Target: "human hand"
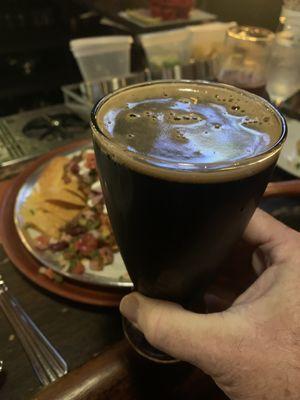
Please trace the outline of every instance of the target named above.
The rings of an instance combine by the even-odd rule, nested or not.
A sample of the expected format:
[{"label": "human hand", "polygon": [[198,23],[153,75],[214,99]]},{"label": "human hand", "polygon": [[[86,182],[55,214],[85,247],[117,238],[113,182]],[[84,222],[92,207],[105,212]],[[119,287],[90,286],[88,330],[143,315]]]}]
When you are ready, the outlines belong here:
[{"label": "human hand", "polygon": [[147,298],[135,292],[124,297],[120,305],[120,312],[140,329],[152,345],[178,359],[189,362],[198,367],[211,376],[219,387],[233,400],[280,400],[284,399],[295,400],[300,398],[300,234],[284,225],[261,210],[257,209],[244,234],[245,240],[255,246],[252,261],[254,268],[262,273],[252,286],[236,299],[232,306],[224,312],[203,315],[191,312],[174,303]]}]

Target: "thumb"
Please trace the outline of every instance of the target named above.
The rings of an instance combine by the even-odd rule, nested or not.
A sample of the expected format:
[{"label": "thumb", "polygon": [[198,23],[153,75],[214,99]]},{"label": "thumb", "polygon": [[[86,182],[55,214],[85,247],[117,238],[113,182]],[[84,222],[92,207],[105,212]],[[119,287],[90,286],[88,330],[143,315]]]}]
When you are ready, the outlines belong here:
[{"label": "thumb", "polygon": [[150,299],[138,293],[132,293],[123,298],[120,305],[120,312],[137,327],[143,333],[150,344],[162,351],[180,360],[190,362],[211,375],[216,375],[221,373],[230,362],[237,361],[235,357],[239,352],[238,345],[246,333],[247,329],[238,313],[230,310],[221,313],[207,314],[197,314],[186,310],[179,305],[169,302]]}]

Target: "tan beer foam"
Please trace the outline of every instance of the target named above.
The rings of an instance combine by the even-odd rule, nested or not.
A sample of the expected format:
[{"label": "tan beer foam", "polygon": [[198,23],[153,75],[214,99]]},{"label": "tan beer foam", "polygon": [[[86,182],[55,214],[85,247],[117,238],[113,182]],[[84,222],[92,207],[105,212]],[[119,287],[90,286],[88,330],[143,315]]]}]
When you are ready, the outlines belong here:
[{"label": "tan beer foam", "polygon": [[[196,182],[214,182],[239,179],[256,173],[273,163],[278,156],[279,149],[276,145],[280,138],[283,130],[281,117],[267,102],[247,92],[230,87],[207,83],[183,82],[161,82],[139,85],[117,92],[105,100],[96,116],[100,129],[104,134],[95,133],[94,137],[103,149],[110,154],[112,158],[140,172],[170,180]],[[245,128],[237,128],[260,134],[267,135],[269,141],[263,140],[263,147],[258,147],[259,152],[252,151],[250,157],[244,154],[236,152],[238,159],[229,159],[233,154],[226,154],[226,158],[217,160],[213,158],[200,162],[202,155],[196,163],[190,157],[190,153],[185,154],[190,158],[183,163],[179,156],[179,162],[173,159],[175,154],[171,154],[171,159],[160,154],[140,154],[126,149],[127,143],[121,143],[113,136],[114,132],[111,126],[111,120],[118,120],[118,114],[123,113],[119,119],[123,122],[127,114],[132,112],[133,103],[146,103],[152,99],[170,99],[176,101],[180,100],[186,103],[197,104],[192,107],[211,105],[224,114],[229,113],[223,117],[227,120],[242,120]],[[168,131],[173,128],[172,116],[162,128]],[[187,144],[176,143],[176,149],[182,150]],[[214,150],[217,146],[218,136],[216,135],[215,143],[211,138]],[[224,136],[226,132],[222,128],[217,131]],[[188,133],[192,132],[192,126],[186,126]],[[179,126],[185,126],[182,119]],[[196,131],[198,135],[200,127],[196,127]],[[196,125],[199,121],[190,121]],[[239,145],[240,140],[233,139]],[[248,139],[248,133],[243,137]],[[228,146],[222,147],[227,151]],[[130,127],[130,122],[126,125]],[[130,105],[130,109],[126,108]],[[157,130],[157,126],[153,131]]]}]

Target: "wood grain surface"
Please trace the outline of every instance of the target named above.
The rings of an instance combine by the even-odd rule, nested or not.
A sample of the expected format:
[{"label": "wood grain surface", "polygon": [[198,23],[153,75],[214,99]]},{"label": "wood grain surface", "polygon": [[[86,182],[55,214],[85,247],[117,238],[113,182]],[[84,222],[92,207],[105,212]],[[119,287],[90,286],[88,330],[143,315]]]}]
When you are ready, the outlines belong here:
[{"label": "wood grain surface", "polygon": [[[102,352],[107,347],[120,340],[123,336],[118,308],[111,308],[85,305],[64,299],[41,288],[27,279],[24,275],[20,273],[8,259],[0,247],[0,273],[4,278],[11,292],[16,296],[23,307],[43,332],[60,352],[66,360],[70,370],[77,368]],[[4,361],[4,374],[0,375],[0,400],[29,400],[41,388],[21,345],[4,315],[0,311],[0,359]]]},{"label": "wood grain surface", "polygon": [[216,386],[212,380],[201,371],[185,363],[169,366],[155,364],[139,357],[129,346],[126,342],[122,341],[113,346],[98,357],[90,361],[82,367],[73,371],[57,382],[46,388],[36,395],[32,400],[98,400],[102,399],[125,400],[145,400],[162,399],[193,400],[206,399],[223,400],[228,399]]},{"label": "wood grain surface", "polygon": [[273,197],[296,197],[300,196],[300,179],[292,179],[294,180],[284,181],[272,182],[268,184],[267,188],[264,194],[265,199],[266,198]]}]

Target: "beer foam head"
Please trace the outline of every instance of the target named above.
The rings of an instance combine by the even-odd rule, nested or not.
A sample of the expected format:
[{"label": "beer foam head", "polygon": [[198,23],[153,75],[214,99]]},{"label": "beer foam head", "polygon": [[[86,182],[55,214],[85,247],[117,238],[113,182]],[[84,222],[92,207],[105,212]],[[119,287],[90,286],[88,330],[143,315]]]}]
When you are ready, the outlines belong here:
[{"label": "beer foam head", "polygon": [[229,86],[210,83],[161,81],[148,84],[136,85],[117,92],[102,101],[96,115],[97,125],[102,134],[94,136],[101,146],[115,158],[132,168],[162,177],[176,179],[181,175],[182,180],[204,180],[199,176],[206,173],[206,178],[214,180],[211,173],[216,172],[220,178],[222,171],[235,170],[236,179],[238,179],[237,171],[245,164],[258,164],[280,141],[283,131],[282,117],[272,106],[262,99],[252,94]]}]

